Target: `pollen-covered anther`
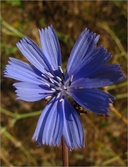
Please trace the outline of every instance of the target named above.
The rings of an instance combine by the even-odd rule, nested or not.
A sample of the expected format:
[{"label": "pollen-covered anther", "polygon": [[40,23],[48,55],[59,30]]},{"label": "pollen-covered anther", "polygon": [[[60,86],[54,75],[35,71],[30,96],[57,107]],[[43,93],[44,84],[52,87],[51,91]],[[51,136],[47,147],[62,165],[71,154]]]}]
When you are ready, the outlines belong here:
[{"label": "pollen-covered anther", "polygon": [[49,78],[50,82],[53,83],[54,83],[53,79]]},{"label": "pollen-covered anther", "polygon": [[47,73],[49,77],[54,78],[54,76],[49,72]]},{"label": "pollen-covered anther", "polygon": [[48,99],[52,97],[53,96],[49,96],[45,97],[45,99]]},{"label": "pollen-covered anther", "polygon": [[51,66],[53,71],[55,71],[55,68],[52,66]]},{"label": "pollen-covered anther", "polygon": [[52,91],[56,91],[56,89],[52,88],[51,89]]},{"label": "pollen-covered anther", "polygon": [[49,88],[50,86],[50,84],[45,82],[44,84],[48,86]]},{"label": "pollen-covered anther", "polygon": [[58,76],[55,77],[60,81],[62,81],[62,79]]},{"label": "pollen-covered anther", "polygon": [[69,87],[71,84],[73,79],[73,75],[71,75],[69,82]]},{"label": "pollen-covered anther", "polygon": [[46,79],[48,79],[48,77],[44,74],[42,73],[41,75]]},{"label": "pollen-covered anther", "polygon": [[59,99],[60,97],[60,91],[57,95],[56,99]]},{"label": "pollen-covered anther", "polygon": [[63,70],[62,70],[61,66],[58,66],[62,74],[63,74]]},{"label": "pollen-covered anther", "polygon": [[62,98],[58,101],[62,102],[64,99]]},{"label": "pollen-covered anther", "polygon": [[64,90],[67,90],[67,87],[65,86],[63,86]]}]

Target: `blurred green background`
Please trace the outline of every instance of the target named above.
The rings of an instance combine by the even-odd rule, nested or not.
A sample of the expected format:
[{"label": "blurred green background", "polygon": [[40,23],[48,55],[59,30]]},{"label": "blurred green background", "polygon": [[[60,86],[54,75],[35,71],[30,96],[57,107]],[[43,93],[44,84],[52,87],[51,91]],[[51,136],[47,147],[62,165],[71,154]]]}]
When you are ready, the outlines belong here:
[{"label": "blurred green background", "polygon": [[[1,150],[0,154],[1,162],[1,166],[62,166],[61,157],[61,147],[53,147],[45,146],[37,147],[37,144],[31,140],[31,138],[34,132],[39,115],[42,111],[45,105],[43,100],[33,103],[29,103],[18,100],[15,100],[16,96],[12,85],[15,80],[3,78],[3,70],[10,56],[26,61],[20,52],[16,47],[15,43],[19,41],[23,36],[27,35],[39,45],[38,28],[43,28],[52,24],[56,31],[60,41],[63,63],[63,67],[65,68],[72,46],[79,35],[86,27],[92,31],[101,35],[98,45],[102,44],[113,56],[109,63],[121,64],[123,72],[126,74],[127,64],[126,66],[127,58],[127,2],[125,1],[47,1],[42,1],[38,0],[36,1],[6,0],[1,2],[1,31],[2,29],[1,38],[1,62],[1,77],[2,75],[1,84],[1,127],[0,131],[1,137]],[[69,166],[126,166],[127,162],[127,127],[128,121],[126,120],[127,116],[127,105],[126,98],[127,98],[126,87],[127,83],[125,79],[122,83],[104,88],[107,91],[117,98],[110,110],[111,110],[111,116],[107,118],[103,118],[100,116],[90,112],[80,117],[85,131],[85,139],[86,147],[82,149],[74,149],[71,153],[69,150]]]}]

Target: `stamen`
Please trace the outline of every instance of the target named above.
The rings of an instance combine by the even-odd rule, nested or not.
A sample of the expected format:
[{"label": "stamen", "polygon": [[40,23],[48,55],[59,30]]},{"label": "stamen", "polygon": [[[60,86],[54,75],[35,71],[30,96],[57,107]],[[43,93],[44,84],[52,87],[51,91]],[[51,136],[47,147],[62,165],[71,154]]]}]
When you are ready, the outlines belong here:
[{"label": "stamen", "polygon": [[53,71],[55,71],[55,68],[52,66],[51,66]]},{"label": "stamen", "polygon": [[53,78],[55,77],[49,72],[47,72],[48,76],[52,77]]},{"label": "stamen", "polygon": [[54,83],[53,79],[49,78],[49,80],[53,83]]},{"label": "stamen", "polygon": [[52,88],[51,89],[52,91],[56,91],[56,89]]},{"label": "stamen", "polygon": [[62,102],[64,99],[62,98],[58,101]]},{"label": "stamen", "polygon": [[60,93],[59,92],[56,98],[57,100],[60,96]]},{"label": "stamen", "polygon": [[48,96],[44,99],[48,99],[52,97],[53,96]]},{"label": "stamen", "polygon": [[[49,78],[49,79],[52,83],[58,85],[56,86],[60,86],[60,82],[57,81],[53,79]],[[55,85],[54,84],[54,86],[55,86]]]},{"label": "stamen", "polygon": [[48,78],[45,74],[41,74],[44,78],[48,79]]},{"label": "stamen", "polygon": [[63,70],[62,70],[61,66],[58,66],[62,74],[63,74]]},{"label": "stamen", "polygon": [[62,81],[62,79],[58,76],[55,77],[60,81]]},{"label": "stamen", "polygon": [[73,79],[73,75],[71,75],[69,82],[69,87],[71,84]]},{"label": "stamen", "polygon": [[49,84],[45,82],[44,84],[48,86],[49,88],[50,86],[50,84]]},{"label": "stamen", "polygon": [[62,87],[66,90],[68,88],[65,86]]},{"label": "stamen", "polygon": [[72,82],[73,79],[73,75],[71,75],[71,77],[70,81]]}]

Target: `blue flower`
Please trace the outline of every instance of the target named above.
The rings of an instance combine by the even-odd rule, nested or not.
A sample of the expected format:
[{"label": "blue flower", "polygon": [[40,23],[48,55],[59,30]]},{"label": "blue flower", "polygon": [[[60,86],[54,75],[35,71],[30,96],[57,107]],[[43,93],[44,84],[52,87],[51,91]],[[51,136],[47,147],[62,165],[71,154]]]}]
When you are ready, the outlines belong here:
[{"label": "blue flower", "polygon": [[4,73],[6,77],[15,79],[19,81],[19,82],[13,84],[16,89],[17,99],[19,99],[30,102],[34,102],[46,98],[44,99],[50,98],[49,102],[44,109],[38,121],[35,132],[32,138],[37,141],[39,145],[44,144],[58,146],[63,136],[68,148],[71,150],[75,147],[84,147],[84,133],[81,122],[79,116],[70,102],[68,96],[72,97],[79,105],[88,110],[101,115],[109,115],[109,109],[108,109],[114,98],[113,96],[109,94],[97,89],[103,87],[111,85],[117,83],[121,81],[125,78],[121,71],[120,65],[105,65],[111,58],[111,54],[101,46],[95,47],[100,37],[86,29],[83,31],[77,40],[72,50],[70,55],[65,74],[61,67],[61,54],[59,42],[55,32],[52,26],[50,26],[47,28],[39,30],[41,46],[42,48],[41,50],[32,40],[27,37],[23,38],[20,42],[17,43],[17,47],[30,63],[30,64],[16,59],[14,58],[10,58],[9,63],[6,67]]}]

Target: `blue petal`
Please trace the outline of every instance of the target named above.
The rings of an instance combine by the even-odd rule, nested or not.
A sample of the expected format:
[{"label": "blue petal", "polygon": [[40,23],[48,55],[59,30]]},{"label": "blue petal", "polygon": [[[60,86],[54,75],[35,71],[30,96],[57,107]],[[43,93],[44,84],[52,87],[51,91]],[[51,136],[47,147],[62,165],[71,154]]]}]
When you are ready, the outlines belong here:
[{"label": "blue petal", "polygon": [[107,109],[111,106],[110,105],[115,98],[111,95],[99,90],[91,89],[87,89],[83,88],[79,89],[75,89],[71,88],[73,89],[69,89],[67,93],[80,105],[84,108],[90,111],[94,112],[98,114],[107,115],[109,115],[109,109]]},{"label": "blue petal", "polygon": [[19,60],[10,57],[10,60],[8,65],[6,65],[6,67],[4,71],[5,77],[6,77],[18,80],[18,81],[22,81],[32,83],[39,84],[43,83],[44,80],[42,76],[41,77],[41,72],[38,70],[33,66],[29,65],[29,64]]},{"label": "blue petal", "polygon": [[63,114],[61,104],[58,100],[54,97],[47,105],[41,115],[39,119],[32,139],[37,141],[39,145],[44,144],[58,146],[60,143],[63,131]]},{"label": "blue petal", "polygon": [[53,27],[51,26],[49,26],[47,30],[45,27],[45,30],[41,29],[42,30],[39,30],[40,35],[40,39],[42,48],[42,50],[44,54],[47,58],[49,62],[54,69],[58,70],[58,66],[61,66],[61,54],[59,42],[56,34]]},{"label": "blue petal", "polygon": [[18,97],[16,98],[19,99],[30,102],[37,101],[42,99],[53,94],[53,91],[48,88],[44,87],[43,85],[39,85],[30,83],[22,82],[17,82],[19,83],[14,83],[13,85],[16,89],[16,91],[15,91]]},{"label": "blue petal", "polygon": [[81,66],[81,65],[83,62],[84,61],[90,56],[90,54],[94,48],[94,47],[98,41],[100,36],[98,35],[96,38],[96,34],[94,34],[90,32],[88,31],[90,30],[85,29],[80,35],[75,44],[71,52],[68,62],[66,74],[66,78],[67,78],[71,75],[72,75],[75,70],[76,72],[76,68]]},{"label": "blue petal", "polygon": [[125,76],[121,71],[120,65],[106,65],[102,67],[97,71],[91,75],[90,75],[86,78],[81,78],[77,80],[74,82],[72,82],[71,87],[77,87],[94,88],[98,88],[112,85],[117,83],[120,82],[125,79]]},{"label": "blue petal", "polygon": [[61,101],[56,99],[56,97],[54,97],[47,105],[41,115],[38,122],[32,139],[36,140],[37,141],[39,145],[44,144],[58,146],[60,143],[62,136],[63,136],[68,148],[71,150],[75,147],[83,147],[84,145],[84,134],[82,126],[78,115],[67,99],[65,99]]},{"label": "blue petal", "polygon": [[50,64],[49,63],[47,59],[41,50],[32,40],[27,37],[23,38],[19,43],[18,41],[17,46],[21,52],[31,64],[35,66],[39,71],[44,72],[48,71],[52,72],[52,69]]},{"label": "blue petal", "polygon": [[76,112],[72,105],[70,104],[69,100],[65,98],[66,99],[61,102],[62,103],[64,119],[63,122],[64,122],[63,129],[63,136],[68,148],[70,149],[68,150],[72,150],[75,146],[76,148],[80,147],[84,147],[84,135],[83,128],[81,124],[81,122],[79,116]]},{"label": "blue petal", "polygon": [[80,78],[88,77],[89,76],[94,73],[98,70],[106,63],[110,60],[111,56],[109,52],[108,52],[101,46],[100,46],[95,49],[93,49],[93,50],[88,58],[84,60],[82,65],[81,63],[81,66],[76,66],[76,69],[72,75],[74,76],[74,81]]}]

